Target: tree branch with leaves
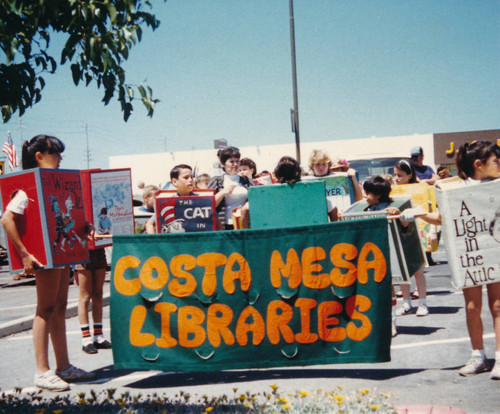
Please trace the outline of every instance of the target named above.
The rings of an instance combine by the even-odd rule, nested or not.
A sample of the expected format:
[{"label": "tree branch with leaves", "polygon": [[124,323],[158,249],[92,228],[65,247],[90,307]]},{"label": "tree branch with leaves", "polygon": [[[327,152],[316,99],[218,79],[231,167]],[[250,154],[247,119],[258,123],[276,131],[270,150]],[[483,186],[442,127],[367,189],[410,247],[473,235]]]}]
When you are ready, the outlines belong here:
[{"label": "tree branch with leaves", "polygon": [[[152,90],[147,84],[132,85],[126,83],[126,73],[122,66],[129,57],[132,47],[141,41],[144,26],[156,30],[161,22],[151,13],[152,5],[150,1],[134,0],[54,0],[50,1],[7,0],[0,2],[0,47],[5,56],[5,63],[0,63],[0,103],[3,121],[7,122],[16,111],[22,116],[27,109],[40,101],[45,84],[44,75],[55,73],[58,67],[56,60],[49,52],[50,35],[57,32],[68,35],[61,53],[60,65],[70,64],[74,85],[85,82],[86,87],[93,83],[104,92],[102,102],[106,105],[114,98],[120,103],[125,122],[133,112],[133,102],[139,99],[146,107],[148,116],[152,117],[157,99],[153,98]],[[139,98],[135,97],[135,91],[139,92]]]}]

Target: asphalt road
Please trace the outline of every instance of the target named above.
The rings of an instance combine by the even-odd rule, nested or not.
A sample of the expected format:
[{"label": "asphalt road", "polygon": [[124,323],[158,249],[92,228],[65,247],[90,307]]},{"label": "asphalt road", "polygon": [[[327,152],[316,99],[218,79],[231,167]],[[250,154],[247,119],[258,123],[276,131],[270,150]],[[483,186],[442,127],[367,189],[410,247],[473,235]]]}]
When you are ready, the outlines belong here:
[{"label": "asphalt road", "polygon": [[[397,318],[399,335],[392,340],[390,362],[377,364],[351,364],[246,370],[237,370],[206,373],[194,373],[114,370],[111,351],[101,351],[95,355],[84,354],[81,350],[81,340],[78,320],[74,316],[67,318],[67,334],[71,361],[74,365],[97,372],[99,378],[94,383],[73,385],[70,394],[116,388],[118,392],[129,392],[135,394],[151,394],[155,392],[172,398],[182,390],[193,395],[217,396],[231,393],[236,386],[239,392],[256,392],[271,391],[270,384],[277,384],[282,391],[291,392],[299,390],[334,389],[340,386],[346,392],[367,388],[393,394],[392,400],[397,406],[420,405],[451,406],[464,409],[468,413],[500,413],[500,381],[492,381],[487,373],[467,378],[459,377],[458,370],[470,356],[470,343],[466,332],[463,296],[451,288],[448,264],[443,264],[426,269],[430,315],[422,318],[410,315]],[[35,371],[31,330],[0,337],[0,389],[5,393],[16,387],[22,387],[24,392],[33,391],[33,375]],[[0,274],[0,332],[6,333],[5,327],[13,322],[32,318],[35,307],[35,287],[33,281],[14,284],[4,266]],[[486,352],[492,364],[495,348],[491,315],[484,299],[483,312]],[[70,286],[69,300],[70,308],[74,307],[78,292],[76,286]],[[105,336],[109,337],[109,306],[105,306],[104,313]],[[445,252],[439,251],[433,255],[436,260],[446,261]],[[105,293],[109,293],[109,280],[105,285]],[[45,396],[55,395],[44,391]]]}]

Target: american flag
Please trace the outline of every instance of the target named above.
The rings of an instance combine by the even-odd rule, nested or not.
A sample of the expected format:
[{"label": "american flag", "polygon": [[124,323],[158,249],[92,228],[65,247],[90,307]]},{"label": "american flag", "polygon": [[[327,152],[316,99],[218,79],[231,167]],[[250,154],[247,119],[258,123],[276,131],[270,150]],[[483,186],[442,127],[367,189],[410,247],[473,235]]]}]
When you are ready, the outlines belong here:
[{"label": "american flag", "polygon": [[16,149],[11,136],[10,131],[7,134],[7,139],[3,146],[2,151],[3,152],[7,155],[9,163],[9,167],[11,170],[17,167],[18,166],[18,162]]}]

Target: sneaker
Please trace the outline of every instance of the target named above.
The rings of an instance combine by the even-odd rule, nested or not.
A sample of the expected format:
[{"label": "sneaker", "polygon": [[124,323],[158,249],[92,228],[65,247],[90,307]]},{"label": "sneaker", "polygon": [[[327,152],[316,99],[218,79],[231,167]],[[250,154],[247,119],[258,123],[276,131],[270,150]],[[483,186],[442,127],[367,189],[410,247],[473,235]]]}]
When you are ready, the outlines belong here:
[{"label": "sneaker", "polygon": [[84,352],[88,354],[94,354],[98,353],[98,352],[96,348],[92,343],[88,343],[88,344],[82,346],[83,353]]},{"label": "sneaker", "polygon": [[482,372],[487,371],[489,367],[487,360],[480,357],[475,356],[470,359],[459,371],[459,375],[464,376],[468,376],[475,375]]},{"label": "sneaker", "polygon": [[64,371],[56,370],[56,374],[66,382],[72,382],[91,381],[96,379],[96,374],[92,372],[88,372],[72,365],[69,366],[71,367]]},{"label": "sneaker", "polygon": [[419,317],[423,317],[428,315],[429,313],[428,307],[426,305],[420,304],[416,312],[416,316]]},{"label": "sneaker", "polygon": [[39,388],[51,391],[65,391],[70,389],[69,384],[62,379],[52,371],[48,370],[42,375],[35,374],[34,379],[34,385]]},{"label": "sneaker", "polygon": [[403,303],[403,305],[397,309],[396,310],[396,314],[397,316],[401,316],[408,315],[412,313],[412,307],[406,303]]},{"label": "sneaker", "polygon": [[107,340],[106,339],[99,341],[95,341],[93,342],[93,346],[97,349],[111,349],[111,343]]},{"label": "sneaker", "polygon": [[492,370],[490,376],[491,379],[496,380],[500,380],[500,362],[496,361],[494,367]]}]

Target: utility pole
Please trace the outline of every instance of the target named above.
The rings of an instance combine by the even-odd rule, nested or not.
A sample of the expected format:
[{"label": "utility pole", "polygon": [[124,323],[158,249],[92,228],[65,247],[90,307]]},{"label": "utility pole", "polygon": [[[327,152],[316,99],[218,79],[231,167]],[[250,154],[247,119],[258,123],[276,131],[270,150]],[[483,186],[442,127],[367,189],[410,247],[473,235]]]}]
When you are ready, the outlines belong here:
[{"label": "utility pole", "polygon": [[292,67],[293,94],[294,104],[294,108],[291,112],[292,120],[292,130],[295,134],[296,148],[296,158],[300,165],[301,162],[300,149],[300,141],[299,118],[297,86],[296,62],[295,45],[294,17],[293,6],[293,0],[289,0],[290,24],[291,53]]}]

